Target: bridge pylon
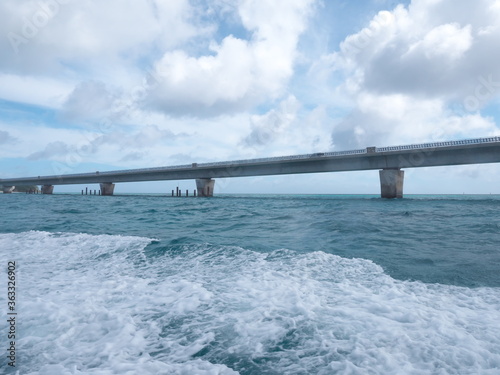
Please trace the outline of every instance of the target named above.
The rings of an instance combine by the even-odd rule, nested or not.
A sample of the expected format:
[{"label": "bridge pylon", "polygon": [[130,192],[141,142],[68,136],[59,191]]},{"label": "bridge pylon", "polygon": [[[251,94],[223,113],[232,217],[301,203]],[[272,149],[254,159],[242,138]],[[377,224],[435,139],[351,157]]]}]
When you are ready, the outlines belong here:
[{"label": "bridge pylon", "polygon": [[211,197],[213,196],[215,181],[210,178],[204,178],[200,179],[196,179],[197,193],[198,197]]},{"label": "bridge pylon", "polygon": [[43,185],[41,189],[42,194],[53,194],[54,186],[52,185]]},{"label": "bridge pylon", "polygon": [[397,169],[383,169],[379,171],[381,190],[381,197],[390,199],[397,198],[403,198],[404,171]]},{"label": "bridge pylon", "polygon": [[104,196],[112,196],[114,192],[115,184],[113,183],[100,183],[101,195]]}]

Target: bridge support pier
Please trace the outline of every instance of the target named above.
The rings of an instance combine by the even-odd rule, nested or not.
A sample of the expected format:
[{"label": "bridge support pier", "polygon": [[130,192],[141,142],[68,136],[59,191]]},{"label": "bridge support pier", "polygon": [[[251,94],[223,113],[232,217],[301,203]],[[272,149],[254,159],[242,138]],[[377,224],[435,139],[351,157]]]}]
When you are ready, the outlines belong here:
[{"label": "bridge support pier", "polygon": [[6,194],[12,193],[15,188],[15,186],[3,186],[2,189],[3,193]]},{"label": "bridge support pier", "polygon": [[100,186],[101,191],[101,195],[106,196],[112,196],[114,192],[115,184],[111,183],[101,183]]},{"label": "bridge support pier", "polygon": [[204,178],[202,179],[196,179],[197,195],[197,196],[202,197],[212,197],[214,189],[215,181],[209,178]]},{"label": "bridge support pier", "polygon": [[52,185],[43,185],[41,189],[41,193],[44,194],[53,194],[54,186]]},{"label": "bridge support pier", "polygon": [[397,169],[384,169],[379,171],[380,180],[381,188],[381,197],[390,199],[397,198],[403,198],[403,193],[404,171]]}]

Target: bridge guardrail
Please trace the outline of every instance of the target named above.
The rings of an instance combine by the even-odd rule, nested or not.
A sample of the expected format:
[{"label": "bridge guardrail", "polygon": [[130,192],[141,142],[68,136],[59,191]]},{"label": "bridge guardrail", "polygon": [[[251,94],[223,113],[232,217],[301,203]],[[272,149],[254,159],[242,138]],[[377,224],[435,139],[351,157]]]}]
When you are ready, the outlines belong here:
[{"label": "bridge guardrail", "polygon": [[376,149],[377,152],[398,151],[418,149],[427,148],[434,148],[454,146],[464,145],[471,144],[480,144],[489,143],[500,142],[500,136],[495,136],[493,137],[471,139],[455,141],[436,142],[420,144],[405,145],[399,146],[395,146],[381,147]]}]

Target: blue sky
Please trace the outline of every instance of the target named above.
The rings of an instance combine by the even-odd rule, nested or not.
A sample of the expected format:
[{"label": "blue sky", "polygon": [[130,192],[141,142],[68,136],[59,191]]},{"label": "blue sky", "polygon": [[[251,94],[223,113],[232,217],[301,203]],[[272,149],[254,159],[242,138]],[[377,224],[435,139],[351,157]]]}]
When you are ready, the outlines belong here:
[{"label": "blue sky", "polygon": [[[352,1],[322,0],[229,1],[177,0],[163,1],[85,0],[5,0],[0,3],[0,178],[123,169],[339,150],[499,135],[500,102],[500,0],[416,0],[403,2],[379,0]],[[244,178],[216,181],[216,193],[379,193],[378,171]],[[456,167],[406,170],[405,193],[500,193],[500,165],[483,165]],[[194,190],[194,181],[119,184],[115,192],[167,192],[177,187]],[[55,191],[79,191],[82,186],[60,186]]]}]

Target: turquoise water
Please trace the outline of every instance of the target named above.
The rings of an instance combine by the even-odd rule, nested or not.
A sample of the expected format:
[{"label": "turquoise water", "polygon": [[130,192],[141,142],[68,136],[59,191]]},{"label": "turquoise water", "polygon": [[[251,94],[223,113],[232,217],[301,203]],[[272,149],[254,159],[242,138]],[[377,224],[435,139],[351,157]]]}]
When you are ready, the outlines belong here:
[{"label": "turquoise water", "polygon": [[[401,200],[384,200],[374,196],[291,196],[231,195],[209,198],[176,198],[153,195],[102,196],[1,194],[0,252],[2,259],[18,262],[20,324],[17,361],[22,374],[447,374],[495,374],[500,372],[500,216],[500,196],[409,196]],[[6,306],[6,293],[0,295],[0,306]],[[6,368],[6,358],[1,358],[2,369]]]}]

